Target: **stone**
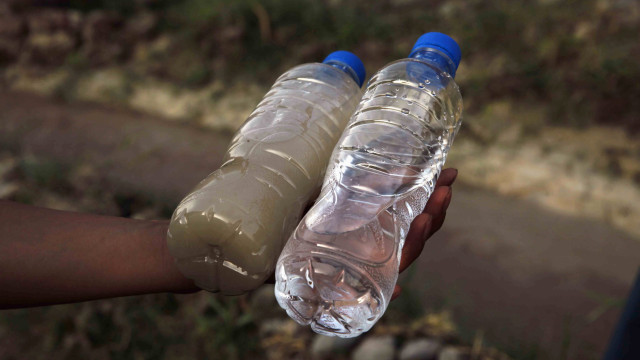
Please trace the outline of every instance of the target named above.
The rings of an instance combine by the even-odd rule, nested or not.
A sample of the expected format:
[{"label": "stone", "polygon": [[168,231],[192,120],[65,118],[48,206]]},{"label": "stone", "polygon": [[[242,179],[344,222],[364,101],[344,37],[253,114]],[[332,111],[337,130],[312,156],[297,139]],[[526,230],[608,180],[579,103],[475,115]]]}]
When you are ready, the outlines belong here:
[{"label": "stone", "polygon": [[358,340],[357,338],[343,338],[331,336],[325,336],[317,334],[313,339],[311,347],[311,355],[313,359],[330,359],[335,357],[335,354],[344,353],[346,352],[356,344]]},{"label": "stone", "polygon": [[142,209],[131,214],[130,218],[132,219],[139,220],[152,220],[157,219],[161,217],[160,213],[162,213],[160,209],[156,207],[148,207],[143,209]]},{"label": "stone", "polygon": [[286,320],[282,319],[271,319],[273,320],[264,321],[260,323],[259,328],[259,333],[261,337],[267,336],[280,331],[286,324]]},{"label": "stone", "polygon": [[439,341],[432,339],[425,338],[409,340],[403,347],[400,353],[399,360],[433,360],[437,358],[439,350],[441,349],[442,345]]},{"label": "stone", "polygon": [[19,184],[15,183],[0,183],[0,199],[8,199],[11,197],[20,190],[20,188]]},{"label": "stone", "polygon": [[4,178],[6,176],[11,173],[14,169],[16,169],[18,165],[18,161],[15,157],[8,153],[0,153],[0,179]]},{"label": "stone", "polygon": [[283,319],[277,318],[275,319],[271,319],[260,322],[258,331],[261,338],[272,336],[276,334],[286,335],[291,336],[294,334],[299,333],[301,327],[291,319]]},{"label": "stone", "polygon": [[368,360],[372,359],[381,360],[393,360],[395,352],[395,344],[393,336],[373,336],[365,339],[355,350],[352,355],[352,360]]},{"label": "stone", "polygon": [[460,348],[456,347],[445,347],[439,354],[438,358],[436,359],[441,360],[466,360],[470,359],[469,353]]}]

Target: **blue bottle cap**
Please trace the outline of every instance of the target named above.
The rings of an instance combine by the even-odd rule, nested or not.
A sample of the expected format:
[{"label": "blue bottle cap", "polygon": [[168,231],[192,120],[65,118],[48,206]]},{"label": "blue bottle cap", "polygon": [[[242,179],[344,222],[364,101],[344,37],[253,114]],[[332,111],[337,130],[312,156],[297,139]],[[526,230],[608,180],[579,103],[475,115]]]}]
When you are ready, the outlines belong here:
[{"label": "blue bottle cap", "polygon": [[419,37],[412,49],[410,56],[414,54],[419,48],[428,47],[434,48],[443,52],[453,61],[456,69],[457,69],[461,59],[461,49],[455,40],[449,36],[445,34],[437,32],[428,32]]},{"label": "blue bottle cap", "polygon": [[337,62],[342,64],[350,68],[355,74],[357,78],[357,82],[359,86],[362,86],[366,76],[366,73],[364,65],[360,59],[354,54],[350,52],[341,50],[333,52],[324,59],[323,63],[333,62]]}]

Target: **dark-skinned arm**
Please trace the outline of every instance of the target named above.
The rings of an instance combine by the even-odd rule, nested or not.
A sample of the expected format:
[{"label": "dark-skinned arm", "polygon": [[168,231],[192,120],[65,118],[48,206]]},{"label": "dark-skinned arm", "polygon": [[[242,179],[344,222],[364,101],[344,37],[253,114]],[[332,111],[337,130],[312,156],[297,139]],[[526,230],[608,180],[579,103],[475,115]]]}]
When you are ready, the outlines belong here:
[{"label": "dark-skinned arm", "polygon": [[53,210],[4,201],[0,202],[0,308],[9,308],[56,304],[122,296],[162,292],[187,292],[199,290],[192,282],[181,275],[167,249],[165,238],[169,221],[148,221]]},{"label": "dark-skinned arm", "polygon": [[[183,293],[199,291],[192,281],[182,276],[168,251],[165,238],[169,221],[147,221],[53,210],[0,200],[0,309],[58,304],[124,296],[166,292]],[[428,238],[442,226],[451,197],[451,187],[457,174],[456,169],[447,169],[442,171],[436,187],[423,212],[413,221],[403,249],[400,270],[404,271],[420,254]],[[400,287],[395,287],[394,298],[400,294]]]}]

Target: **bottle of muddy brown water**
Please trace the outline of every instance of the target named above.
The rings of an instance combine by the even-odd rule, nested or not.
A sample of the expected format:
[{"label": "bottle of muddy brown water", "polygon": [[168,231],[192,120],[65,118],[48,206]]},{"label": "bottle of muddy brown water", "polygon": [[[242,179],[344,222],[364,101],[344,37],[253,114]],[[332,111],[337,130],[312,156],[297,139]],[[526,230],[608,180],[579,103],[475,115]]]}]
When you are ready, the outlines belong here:
[{"label": "bottle of muddy brown water", "polygon": [[298,66],[281,75],[234,137],[227,152],[222,166],[202,181],[179,204],[172,217],[167,236],[168,247],[182,273],[204,289],[231,295],[247,292],[261,285],[273,272],[279,255],[285,243],[298,223],[306,206],[318,192],[332,151],[362,96],[360,89],[365,77],[364,66],[357,56],[345,51],[331,53],[322,63],[311,63]]}]

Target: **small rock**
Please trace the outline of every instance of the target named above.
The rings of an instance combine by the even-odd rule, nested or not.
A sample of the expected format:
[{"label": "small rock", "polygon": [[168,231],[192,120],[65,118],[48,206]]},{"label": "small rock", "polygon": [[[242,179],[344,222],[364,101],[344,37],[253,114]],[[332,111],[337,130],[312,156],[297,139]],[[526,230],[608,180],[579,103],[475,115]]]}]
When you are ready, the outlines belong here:
[{"label": "small rock", "polygon": [[286,324],[286,320],[280,319],[271,319],[273,320],[264,321],[260,323],[259,328],[259,333],[262,337],[275,333],[279,332],[285,325]]},{"label": "small rock", "polygon": [[4,178],[6,176],[16,169],[18,162],[15,157],[12,156],[8,154],[2,153],[0,153],[0,179]]},{"label": "small rock", "polygon": [[297,323],[290,319],[271,319],[260,322],[259,329],[259,336],[263,338],[269,336],[276,334],[294,334],[300,329]]},{"label": "small rock", "polygon": [[16,183],[0,183],[0,199],[7,199],[14,195],[20,188],[20,186]]},{"label": "small rock", "polygon": [[160,212],[162,211],[156,207],[148,207],[146,208],[135,212],[131,214],[130,218],[132,219],[141,220],[151,220],[156,219],[160,217]]},{"label": "small rock", "polygon": [[352,358],[354,360],[368,360],[372,359],[381,360],[393,360],[395,351],[394,337],[390,336],[384,336],[380,337],[370,337],[364,340],[356,349],[353,353]]},{"label": "small rock", "polygon": [[440,353],[438,357],[438,360],[466,360],[470,359],[469,353],[459,348],[453,347],[445,347]]},{"label": "small rock", "polygon": [[423,338],[424,339],[418,339],[412,340],[406,343],[403,347],[400,353],[399,360],[429,360],[436,359],[438,353],[442,346],[440,342],[436,340]]},{"label": "small rock", "polygon": [[311,347],[311,354],[313,359],[324,359],[333,358],[336,353],[343,353],[348,351],[358,341],[357,338],[344,338],[329,336],[315,335]]}]

